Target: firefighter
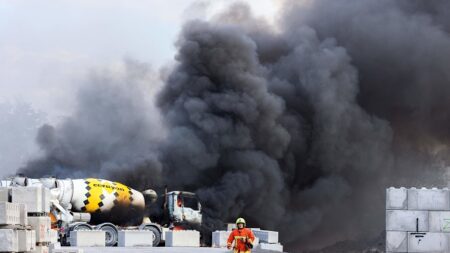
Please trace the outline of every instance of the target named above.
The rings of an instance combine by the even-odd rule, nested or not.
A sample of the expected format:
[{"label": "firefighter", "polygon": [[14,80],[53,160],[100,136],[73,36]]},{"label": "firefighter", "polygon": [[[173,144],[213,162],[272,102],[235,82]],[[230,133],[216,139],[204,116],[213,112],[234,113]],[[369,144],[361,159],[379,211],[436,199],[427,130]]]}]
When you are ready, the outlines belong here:
[{"label": "firefighter", "polygon": [[253,248],[253,243],[255,238],[253,233],[250,229],[246,228],[246,223],[244,219],[239,217],[236,221],[236,223],[237,229],[236,229],[231,232],[229,237],[227,241],[227,249],[231,249],[233,241],[234,241],[234,253],[250,253],[252,248]]}]

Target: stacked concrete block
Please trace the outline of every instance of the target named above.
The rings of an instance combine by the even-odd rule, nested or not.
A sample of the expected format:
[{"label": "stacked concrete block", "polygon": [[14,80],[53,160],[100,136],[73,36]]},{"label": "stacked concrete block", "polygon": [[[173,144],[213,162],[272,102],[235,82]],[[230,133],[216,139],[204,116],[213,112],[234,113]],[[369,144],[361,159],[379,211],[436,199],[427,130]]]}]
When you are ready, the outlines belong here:
[{"label": "stacked concrete block", "polygon": [[421,188],[423,189],[417,189],[413,188],[408,190],[408,210],[450,210],[450,193],[448,189],[439,189],[435,188],[431,189]]},{"label": "stacked concrete block", "polygon": [[231,233],[231,231],[215,231],[213,232],[212,233],[212,247],[221,248],[227,247],[227,242],[228,238]]},{"label": "stacked concrete block", "polygon": [[10,198],[11,188],[5,187],[0,187],[0,202],[10,202]]},{"label": "stacked concrete block", "polygon": [[432,232],[449,232],[450,234],[450,211],[430,211],[429,214],[429,231]]},{"label": "stacked concrete block", "polygon": [[76,231],[71,231],[70,234],[70,245],[76,247],[105,247],[105,231],[97,230],[80,230]]},{"label": "stacked concrete block", "polygon": [[391,187],[386,190],[386,252],[391,253],[402,252],[450,252],[450,192],[448,188],[440,189],[434,188],[430,189],[424,188],[412,188],[408,189],[404,188],[395,188]]},{"label": "stacked concrete block", "polygon": [[0,225],[20,225],[21,221],[21,215],[20,204],[5,202],[0,202]]},{"label": "stacked concrete block", "polygon": [[391,187],[386,190],[386,209],[402,210],[406,210],[407,208],[407,189],[402,187],[403,188],[395,188]]},{"label": "stacked concrete block", "polygon": [[61,249],[61,245],[58,241],[57,243],[52,243],[49,245],[49,249],[51,253],[52,252],[56,249]]},{"label": "stacked concrete block", "polygon": [[135,247],[139,246],[152,247],[153,245],[153,241],[154,235],[152,231],[140,230],[122,230],[124,231],[119,231],[118,238],[118,246],[121,247]]},{"label": "stacked concrete block", "polygon": [[26,204],[28,213],[49,213],[50,209],[50,192],[48,188],[42,187],[13,187],[11,191],[11,198],[13,203],[21,203]]},{"label": "stacked concrete block", "polygon": [[429,231],[429,211],[401,210],[386,210],[386,230],[389,231]]},{"label": "stacked concrete block", "polygon": [[59,235],[58,236],[58,231],[54,229],[51,229],[49,235],[50,239],[49,237],[50,244],[54,244],[58,243],[58,239]]},{"label": "stacked concrete block", "polygon": [[40,245],[41,246],[36,246],[36,248],[33,252],[32,250],[31,253],[49,253],[50,251],[48,246]]},{"label": "stacked concrete block", "polygon": [[16,229],[0,229],[0,252],[18,252],[19,248],[19,242],[18,233]]},{"label": "stacked concrete block", "polygon": [[166,232],[165,239],[165,246],[168,247],[199,247],[200,245],[200,234],[198,231],[192,230],[181,230],[179,231],[170,231]]},{"label": "stacked concrete block", "polygon": [[408,232],[396,231],[387,231],[386,234],[386,252],[407,252],[408,234]]},{"label": "stacked concrete block", "polygon": [[25,252],[34,251],[36,248],[36,244],[35,231],[31,230],[17,230],[18,234],[18,248],[19,252]]},{"label": "stacked concrete block", "polygon": [[36,242],[40,245],[47,245],[51,243],[52,232],[51,227],[51,221],[49,216],[29,216],[28,219],[28,223],[36,233]]},{"label": "stacked concrete block", "polygon": [[19,204],[20,208],[20,224],[24,226],[27,226],[28,224],[28,217],[27,213],[28,213],[26,204],[21,203]]},{"label": "stacked concrete block", "polygon": [[[5,247],[0,249],[0,251],[11,252],[48,252],[49,237],[50,225],[50,219],[47,214],[50,210],[50,193],[48,189],[40,187],[14,187],[10,188],[2,187],[0,190],[0,198],[3,202],[0,201],[0,230],[3,230],[3,235],[9,238],[13,238],[17,237],[17,250],[13,240],[5,240],[6,244],[2,242],[1,246],[9,247],[12,250],[6,250]],[[29,217],[29,214],[34,216]]]},{"label": "stacked concrete block", "polygon": [[449,234],[445,233],[434,233],[430,232],[426,233],[420,233],[414,232],[412,233],[408,233],[408,252],[450,252],[449,243]]}]

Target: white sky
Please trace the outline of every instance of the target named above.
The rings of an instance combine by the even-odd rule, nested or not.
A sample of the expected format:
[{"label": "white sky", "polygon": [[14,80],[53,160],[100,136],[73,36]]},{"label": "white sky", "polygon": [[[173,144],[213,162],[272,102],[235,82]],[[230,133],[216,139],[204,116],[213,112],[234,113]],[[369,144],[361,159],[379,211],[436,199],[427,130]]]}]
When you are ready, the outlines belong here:
[{"label": "white sky", "polygon": [[[53,122],[70,113],[72,107],[77,86],[85,78],[88,71],[120,61],[126,57],[148,63],[157,69],[171,61],[175,53],[174,43],[184,21],[190,18],[208,18],[233,2],[228,0],[195,1],[191,0],[71,0],[0,0],[0,102],[20,101],[47,115],[47,120]],[[15,168],[27,159],[27,155],[17,154],[17,150],[27,150],[27,154],[35,152],[34,139],[8,143],[15,137],[1,138],[9,133],[0,123],[0,155],[0,176],[2,168]],[[256,15],[272,19],[278,7],[277,0],[247,0]],[[9,116],[7,122],[9,129],[14,126],[14,117]],[[1,149],[15,144],[14,152]],[[23,118],[16,123],[23,124]],[[204,6],[203,10],[197,6]],[[6,163],[5,154],[8,158]]]}]

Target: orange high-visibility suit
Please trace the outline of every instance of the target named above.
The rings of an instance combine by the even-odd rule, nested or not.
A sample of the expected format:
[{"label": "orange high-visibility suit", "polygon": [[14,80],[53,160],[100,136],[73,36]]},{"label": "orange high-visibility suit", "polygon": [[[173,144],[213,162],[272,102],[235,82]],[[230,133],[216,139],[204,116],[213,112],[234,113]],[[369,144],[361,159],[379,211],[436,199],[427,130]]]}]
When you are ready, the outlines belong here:
[{"label": "orange high-visibility suit", "polygon": [[227,246],[230,248],[234,240],[234,253],[250,253],[251,249],[246,245],[246,242],[253,244],[255,238],[253,233],[250,229],[246,228],[241,228],[243,229],[236,229],[231,232],[229,237],[227,241]]}]

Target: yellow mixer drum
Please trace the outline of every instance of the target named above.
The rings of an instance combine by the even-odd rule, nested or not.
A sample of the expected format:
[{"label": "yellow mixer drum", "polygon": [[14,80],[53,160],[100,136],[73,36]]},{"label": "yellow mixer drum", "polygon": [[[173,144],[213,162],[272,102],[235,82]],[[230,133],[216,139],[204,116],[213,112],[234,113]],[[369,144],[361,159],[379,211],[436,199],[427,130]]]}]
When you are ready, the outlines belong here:
[{"label": "yellow mixer drum", "polygon": [[145,201],[142,193],[120,183],[110,181],[101,179],[89,178],[85,179],[72,180],[73,186],[72,209],[78,212],[86,212],[92,214],[91,223],[95,224],[105,222],[111,222],[120,225],[136,225],[141,223],[143,217],[145,205]]}]

